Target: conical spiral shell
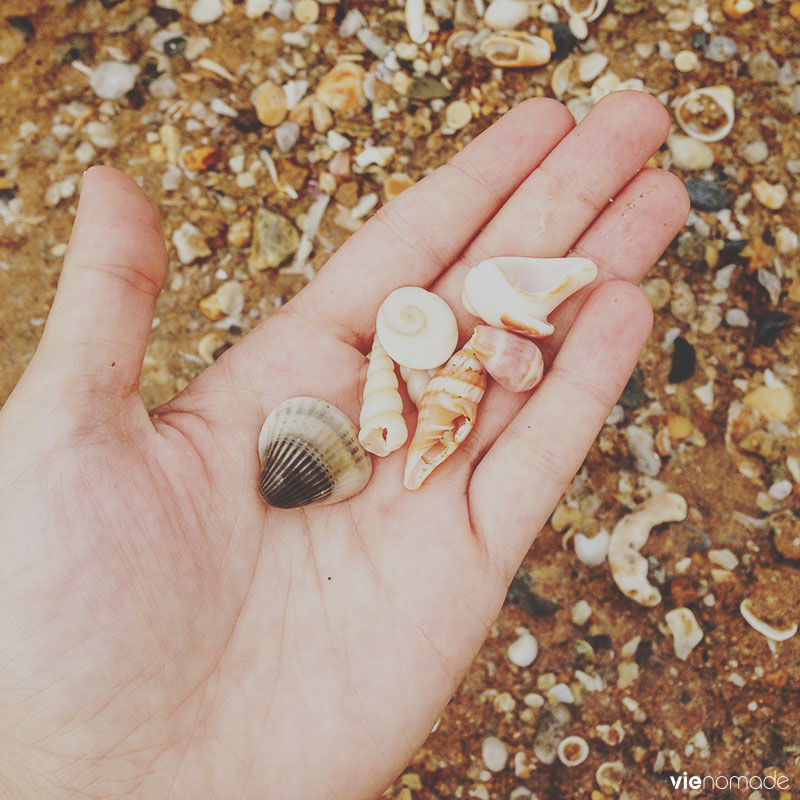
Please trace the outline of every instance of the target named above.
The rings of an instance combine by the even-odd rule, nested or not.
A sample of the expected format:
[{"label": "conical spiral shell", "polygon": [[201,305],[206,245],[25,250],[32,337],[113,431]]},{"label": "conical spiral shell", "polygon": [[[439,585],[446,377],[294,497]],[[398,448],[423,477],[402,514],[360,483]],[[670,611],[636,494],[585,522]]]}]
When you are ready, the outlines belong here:
[{"label": "conical spiral shell", "polygon": [[366,450],[383,458],[401,447],[407,439],[408,431],[402,412],[403,407],[393,363],[376,337],[370,355],[359,422],[360,426],[359,440]]},{"label": "conical spiral shell", "polygon": [[466,347],[453,355],[446,364],[439,369],[430,382],[420,405],[416,429],[408,450],[404,476],[404,486],[410,490],[418,489],[435,468],[453,454],[473,428],[477,415],[477,408],[486,388],[486,372],[470,348]]},{"label": "conical spiral shell", "polygon": [[531,340],[506,330],[479,325],[475,329],[468,344],[473,350],[476,356],[492,378],[507,391],[516,392],[528,391],[538,384],[543,374],[543,358],[540,350]]},{"label": "conical spiral shell", "polygon": [[404,380],[409,397],[416,407],[419,408],[422,398],[435,371],[436,370],[418,370],[402,365],[399,368],[401,376]]},{"label": "conical spiral shell", "polygon": [[504,328],[527,336],[540,337],[550,335],[555,328],[547,321],[547,316],[564,300],[579,289],[589,284],[597,275],[597,266],[589,259],[578,257],[552,258],[497,257],[485,260],[470,269],[466,276],[462,296],[462,303],[467,310],[493,327]]},{"label": "conical spiral shell", "polygon": [[410,286],[397,289],[388,295],[379,309],[376,322],[376,334],[387,354],[398,364],[417,369],[428,369],[437,368],[446,362],[456,348],[458,336],[457,323],[453,311],[441,297],[420,287]]},{"label": "conical spiral shell", "polygon": [[293,397],[279,404],[268,416],[259,434],[258,451],[262,466],[258,487],[259,494],[268,505],[278,508],[288,509],[313,504],[332,504],[349,498],[361,491],[369,481],[372,471],[372,461],[359,442],[356,428],[344,413],[326,401],[311,397]]}]

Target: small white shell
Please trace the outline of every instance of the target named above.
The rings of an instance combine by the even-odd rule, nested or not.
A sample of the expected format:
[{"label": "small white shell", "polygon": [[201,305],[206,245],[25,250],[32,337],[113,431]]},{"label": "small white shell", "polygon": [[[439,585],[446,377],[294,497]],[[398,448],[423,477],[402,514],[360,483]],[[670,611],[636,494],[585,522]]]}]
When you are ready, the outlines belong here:
[{"label": "small white shell", "polygon": [[399,371],[406,385],[406,389],[409,397],[416,407],[418,408],[429,383],[435,371],[433,370],[418,370],[407,367],[400,364]]},{"label": "small white shell", "polygon": [[571,19],[575,17],[584,19],[588,22],[596,20],[603,12],[608,4],[608,0],[591,0],[585,8],[577,11],[572,8],[572,0],[562,0],[562,6],[564,10]]},{"label": "small white shell", "polygon": [[483,19],[487,26],[495,30],[506,30],[514,28],[529,18],[529,5],[527,0],[492,0],[485,13]]},{"label": "small white shell", "polygon": [[589,746],[584,738],[577,736],[568,736],[559,743],[557,752],[559,760],[566,766],[571,767],[580,765],[589,756]]},{"label": "small white shell", "polygon": [[505,68],[518,68],[545,65],[551,60],[551,51],[549,43],[541,37],[531,35],[522,31],[509,31],[502,33],[494,33],[485,38],[480,45],[481,52],[493,65]]},{"label": "small white shell", "polygon": [[332,504],[352,497],[366,486],[372,474],[372,461],[358,441],[358,432],[348,417],[334,406],[318,398],[301,396],[287,399],[274,408],[262,426],[258,441],[258,451],[262,466],[258,487],[259,495],[269,506],[287,509],[313,504]]},{"label": "small white shell", "polygon": [[378,310],[376,325],[376,335],[387,354],[399,364],[416,369],[434,369],[445,363],[455,350],[458,338],[458,328],[454,312],[440,296],[419,287],[410,286],[397,289],[388,295]]},{"label": "small white shell", "polygon": [[[734,98],[733,90],[729,86],[723,85],[709,87],[704,87],[693,90],[679,99],[675,105],[675,116],[678,123],[685,133],[693,138],[703,142],[716,142],[726,137],[731,130],[735,121]],[[725,117],[724,121],[719,124],[716,129],[706,132],[701,130],[689,120],[685,120],[683,113],[684,109],[690,115],[701,114],[704,108],[703,98],[710,98],[721,110]]]},{"label": "small white shell", "polygon": [[621,761],[615,761],[611,762],[604,762],[598,768],[595,774],[596,782],[603,793],[608,796],[615,796],[619,794],[622,786],[622,782],[625,771],[624,763]]},{"label": "small white shell", "polygon": [[376,338],[370,354],[359,421],[360,427],[359,440],[367,451],[383,457],[403,446],[409,434],[402,413],[403,406],[394,369],[394,364]]},{"label": "small white shell", "polygon": [[424,44],[428,38],[428,33],[425,27],[425,4],[424,0],[406,0],[405,5],[405,18],[407,30],[410,38],[415,44]]},{"label": "small white shell", "polygon": [[777,629],[755,616],[749,607],[750,603],[750,598],[744,598],[740,605],[740,612],[749,625],[767,638],[773,641],[785,641],[793,637],[798,632],[798,624],[795,623],[787,629]]},{"label": "small white shell", "polygon": [[530,258],[513,256],[492,258],[481,262],[469,270],[465,279],[462,302],[466,309],[492,326],[506,329],[528,336],[548,336],[554,331],[553,325],[547,322],[547,316],[570,295],[590,283],[597,275],[597,266],[589,259],[578,257],[556,258]]}]

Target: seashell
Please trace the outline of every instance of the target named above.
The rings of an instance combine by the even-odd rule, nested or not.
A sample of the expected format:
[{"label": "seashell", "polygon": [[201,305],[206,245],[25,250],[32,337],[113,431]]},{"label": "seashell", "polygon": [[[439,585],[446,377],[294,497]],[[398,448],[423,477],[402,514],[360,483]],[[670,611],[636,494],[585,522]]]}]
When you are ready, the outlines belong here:
[{"label": "seashell", "polygon": [[744,598],[740,604],[740,612],[749,625],[767,638],[773,641],[785,641],[791,638],[797,633],[798,629],[797,623],[793,623],[789,628],[783,629],[776,628],[757,617],[750,609],[750,598]]},{"label": "seashell", "polygon": [[556,258],[495,257],[481,262],[470,269],[465,279],[462,302],[469,312],[481,318],[490,325],[530,336],[548,336],[555,329],[546,319],[551,311],[573,293],[590,283],[597,275],[597,266],[589,259],[578,257]]},{"label": "seashell", "polygon": [[596,20],[603,12],[608,4],[608,0],[590,0],[584,9],[576,10],[572,7],[573,0],[562,0],[562,7],[570,18],[581,18],[589,22]]},{"label": "seashell", "polygon": [[549,43],[541,37],[531,35],[521,31],[509,31],[502,33],[495,33],[486,37],[480,45],[481,52],[495,66],[510,68],[539,66],[549,63],[551,56],[551,51]]},{"label": "seashell", "polygon": [[470,347],[457,351],[436,373],[431,380],[420,404],[416,430],[408,449],[404,475],[404,486],[410,490],[418,489],[435,468],[446,460],[464,440],[472,429],[476,419],[478,405],[486,388],[486,372]]},{"label": "seashell", "polygon": [[703,638],[703,631],[690,608],[680,607],[670,610],[665,616],[665,621],[669,630],[673,637],[673,646],[676,657],[683,661],[687,659],[693,650]]},{"label": "seashell", "polygon": [[371,351],[363,395],[363,401],[359,422],[361,427],[358,438],[367,451],[383,457],[400,448],[407,441],[408,431],[402,412],[403,406],[394,369],[394,364],[376,338]]},{"label": "seashell", "polygon": [[372,461],[358,441],[358,432],[348,417],[336,407],[319,398],[299,396],[287,399],[274,408],[262,426],[258,441],[258,451],[262,466],[258,489],[261,498],[271,507],[287,509],[313,504],[332,504],[352,497],[366,486],[372,474]]},{"label": "seashell", "polygon": [[569,767],[579,766],[589,756],[589,746],[585,739],[581,737],[572,735],[565,738],[559,743],[557,751],[558,757],[562,764]]},{"label": "seashell", "polygon": [[571,87],[572,83],[571,76],[575,63],[575,58],[569,55],[554,68],[551,77],[551,88],[556,98],[561,99]]},{"label": "seashell", "polygon": [[[732,129],[735,118],[733,90],[727,85],[697,88],[682,97],[675,103],[675,116],[678,123],[685,133],[693,138],[703,142],[714,142],[723,139]],[[698,117],[710,115],[712,124],[701,127],[698,123]],[[716,122],[722,114],[725,120]],[[714,110],[715,105],[718,110]]]},{"label": "seashell", "polygon": [[538,347],[530,340],[504,329],[480,325],[475,328],[472,336],[468,343],[481,363],[490,375],[507,391],[516,392],[528,391],[539,383],[543,374],[543,357]]},{"label": "seashell", "polygon": [[529,18],[530,11],[527,0],[492,0],[485,12],[483,19],[487,26],[495,30],[508,30],[516,27]]},{"label": "seashell", "polygon": [[384,300],[377,313],[376,334],[387,354],[398,364],[417,369],[434,369],[445,363],[455,350],[458,338],[458,326],[453,311],[440,296],[419,287],[410,286],[396,289]]},{"label": "seashell", "polygon": [[436,370],[417,370],[401,365],[399,368],[401,376],[405,382],[409,397],[416,407],[418,408],[425,391],[435,371]]},{"label": "seashell", "polygon": [[406,26],[411,41],[417,44],[424,44],[428,38],[428,33],[425,26],[425,4],[424,0],[405,0],[405,7],[404,11]]}]

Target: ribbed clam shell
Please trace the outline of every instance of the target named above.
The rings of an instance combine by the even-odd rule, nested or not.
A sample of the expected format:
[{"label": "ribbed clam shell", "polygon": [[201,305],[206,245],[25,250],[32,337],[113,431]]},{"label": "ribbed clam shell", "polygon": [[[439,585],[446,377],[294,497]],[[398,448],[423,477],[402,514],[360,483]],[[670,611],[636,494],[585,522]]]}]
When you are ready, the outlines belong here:
[{"label": "ribbed clam shell", "polygon": [[357,429],[345,414],[326,401],[311,397],[293,397],[279,404],[268,416],[259,434],[258,451],[262,466],[258,487],[259,494],[268,505],[278,508],[289,509],[314,504],[332,504],[352,497],[366,486],[372,474],[372,461],[359,442]]}]

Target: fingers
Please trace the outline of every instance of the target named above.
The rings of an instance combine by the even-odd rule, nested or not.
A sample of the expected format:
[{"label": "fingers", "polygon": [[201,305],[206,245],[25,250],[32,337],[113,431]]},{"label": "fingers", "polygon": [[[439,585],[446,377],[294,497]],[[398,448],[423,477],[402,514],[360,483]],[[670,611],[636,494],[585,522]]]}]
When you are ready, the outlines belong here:
[{"label": "fingers", "polygon": [[167,259],[158,218],[148,200],[132,179],[109,167],[93,167],[85,174],[76,218],[54,301],[36,358],[40,363],[46,362],[50,379],[73,383],[81,393],[123,398],[136,393],[147,339],[151,327],[155,301],[162,287],[167,267]]},{"label": "fingers", "polygon": [[581,463],[633,370],[652,325],[652,308],[646,296],[636,287],[624,281],[610,281],[597,288],[584,305],[544,380],[521,410],[513,419],[475,470],[470,487],[470,508],[474,526],[499,574],[510,579],[532,541]]},{"label": "fingers", "polygon": [[566,107],[553,100],[538,98],[522,103],[489,128],[450,161],[386,206],[337,252],[308,287],[293,302],[297,311],[316,324],[336,326],[343,338],[363,349],[371,342],[377,309],[388,293],[402,285],[427,286],[454,261],[479,230],[575,124]]}]

